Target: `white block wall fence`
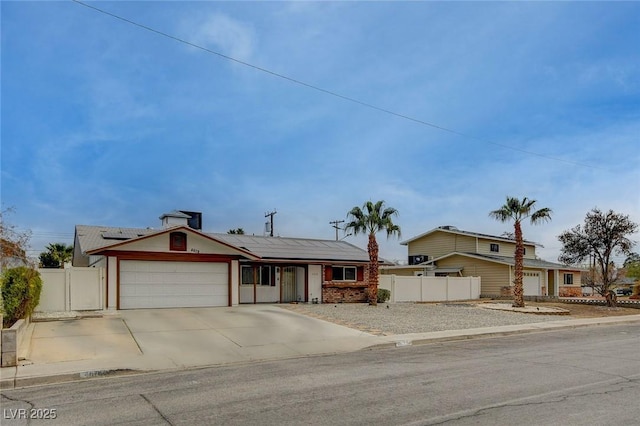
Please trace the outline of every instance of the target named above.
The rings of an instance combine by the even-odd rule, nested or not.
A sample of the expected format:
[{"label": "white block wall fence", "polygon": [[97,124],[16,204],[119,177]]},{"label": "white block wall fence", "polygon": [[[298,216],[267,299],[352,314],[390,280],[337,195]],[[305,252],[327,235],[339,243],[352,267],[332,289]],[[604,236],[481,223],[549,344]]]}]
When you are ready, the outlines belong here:
[{"label": "white block wall fence", "polygon": [[389,275],[379,275],[379,288],[390,290],[391,294],[390,302],[434,302],[468,300],[479,299],[480,295],[481,277],[439,277],[421,276],[417,277]]},{"label": "white block wall fence", "polygon": [[100,310],[104,309],[105,272],[104,268],[82,267],[74,267],[62,269],[51,269],[43,268],[38,270],[42,278],[43,284],[39,305],[35,308],[35,312],[56,312],[86,310]]}]

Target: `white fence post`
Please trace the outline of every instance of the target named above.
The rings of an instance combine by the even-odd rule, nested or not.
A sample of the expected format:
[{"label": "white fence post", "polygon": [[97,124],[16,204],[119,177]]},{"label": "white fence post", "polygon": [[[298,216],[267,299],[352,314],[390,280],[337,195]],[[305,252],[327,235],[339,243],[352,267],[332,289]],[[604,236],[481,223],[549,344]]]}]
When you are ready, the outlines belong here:
[{"label": "white fence post", "polygon": [[392,274],[391,283],[391,298],[392,302],[395,302],[395,289],[396,285],[395,278],[397,276],[393,275]]},{"label": "white fence post", "polygon": [[71,268],[66,268],[65,271],[65,292],[66,296],[65,301],[65,311],[71,311]]},{"label": "white fence post", "polygon": [[449,278],[447,275],[445,284],[446,294],[446,300],[448,301],[450,300],[449,293]]}]

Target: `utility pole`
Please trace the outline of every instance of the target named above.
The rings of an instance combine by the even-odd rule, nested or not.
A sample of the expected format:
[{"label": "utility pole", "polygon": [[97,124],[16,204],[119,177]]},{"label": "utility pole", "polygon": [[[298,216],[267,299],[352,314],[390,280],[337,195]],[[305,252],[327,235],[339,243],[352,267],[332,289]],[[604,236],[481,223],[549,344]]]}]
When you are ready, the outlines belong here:
[{"label": "utility pole", "polygon": [[274,221],[273,217],[277,212],[275,209],[271,212],[269,212],[265,213],[265,218],[268,217],[270,217],[270,222],[268,222],[266,223],[270,225],[269,227],[270,235],[272,238],[274,235]]},{"label": "utility pole", "polygon": [[329,222],[335,230],[336,236],[335,238],[337,242],[339,239],[338,230],[341,229],[339,225],[341,223],[346,222],[343,220],[337,220]]}]

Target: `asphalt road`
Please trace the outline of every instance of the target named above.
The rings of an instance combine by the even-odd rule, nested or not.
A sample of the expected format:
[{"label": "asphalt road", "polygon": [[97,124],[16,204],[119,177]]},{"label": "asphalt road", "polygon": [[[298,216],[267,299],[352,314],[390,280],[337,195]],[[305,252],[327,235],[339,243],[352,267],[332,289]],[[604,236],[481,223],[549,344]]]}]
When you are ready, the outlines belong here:
[{"label": "asphalt road", "polygon": [[99,379],[63,384],[2,391],[2,425],[28,424],[23,415],[48,416],[56,419],[31,420],[29,424],[100,425],[130,424],[141,425],[184,425],[357,424],[539,425],[635,425],[640,423],[640,327],[636,324],[594,327],[387,349],[366,350],[356,353],[163,373]]}]

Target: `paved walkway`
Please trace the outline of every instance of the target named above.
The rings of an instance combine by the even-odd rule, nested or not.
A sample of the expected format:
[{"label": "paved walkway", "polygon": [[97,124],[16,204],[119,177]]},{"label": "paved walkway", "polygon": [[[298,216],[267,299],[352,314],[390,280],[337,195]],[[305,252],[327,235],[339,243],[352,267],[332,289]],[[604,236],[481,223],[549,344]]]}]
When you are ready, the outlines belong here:
[{"label": "paved walkway", "polygon": [[11,388],[121,374],[189,368],[349,352],[370,348],[398,347],[436,341],[503,335],[570,327],[640,321],[640,315],[586,319],[561,320],[517,325],[384,336],[378,336],[289,311],[273,305],[246,305],[229,308],[158,309],[105,312],[102,317],[31,323],[27,338],[31,345],[25,345],[19,356],[24,359],[18,367],[9,367],[0,369],[0,388]]}]

